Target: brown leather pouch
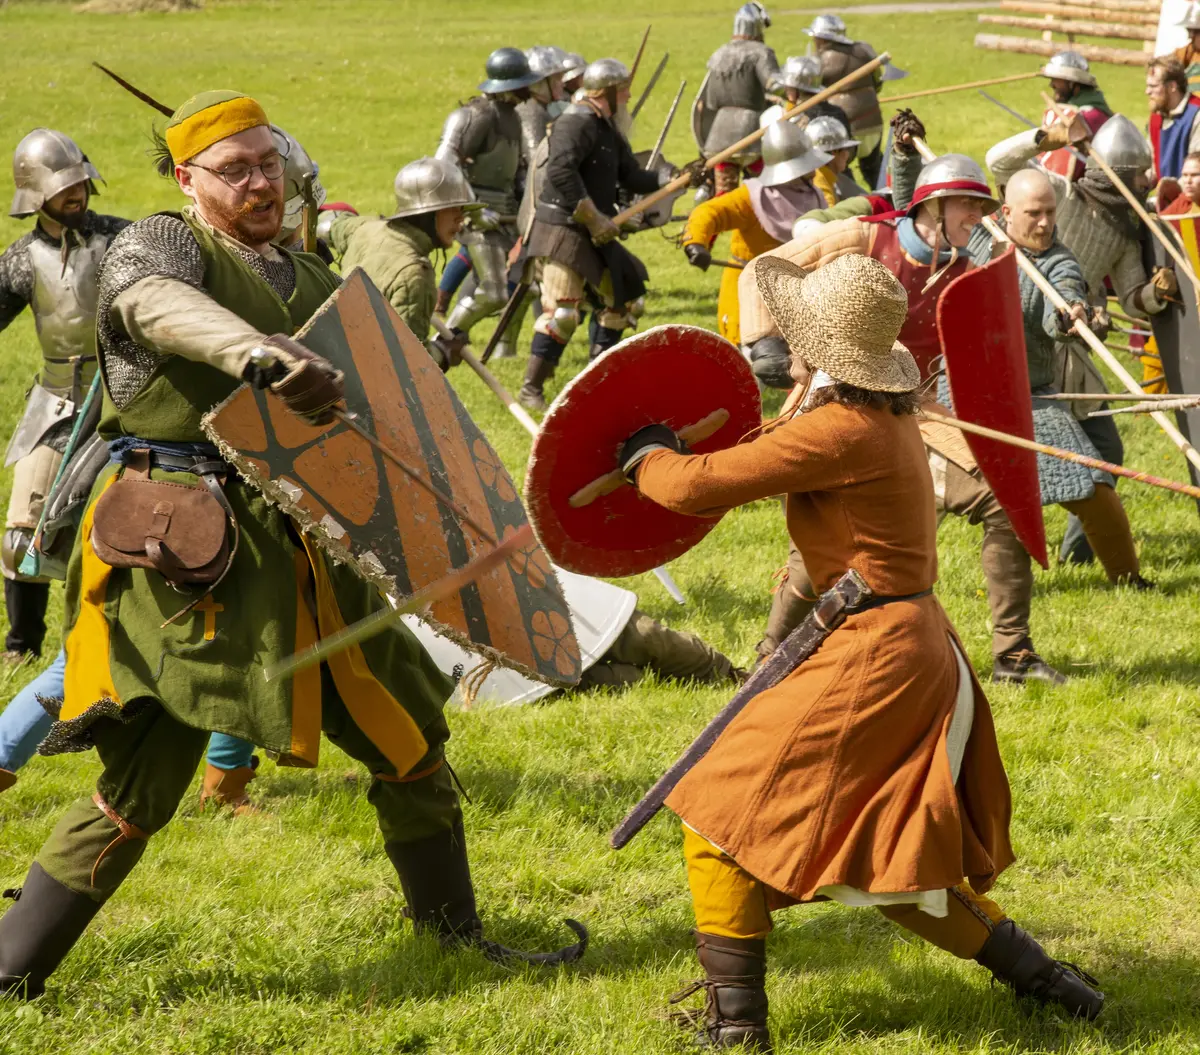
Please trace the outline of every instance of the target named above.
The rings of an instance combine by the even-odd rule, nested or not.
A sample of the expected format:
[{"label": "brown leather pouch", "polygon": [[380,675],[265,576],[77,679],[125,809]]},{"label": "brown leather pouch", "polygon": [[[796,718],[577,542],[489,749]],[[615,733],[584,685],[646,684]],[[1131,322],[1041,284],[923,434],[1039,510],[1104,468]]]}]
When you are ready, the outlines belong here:
[{"label": "brown leather pouch", "polygon": [[226,512],[207,487],[152,480],[149,476],[149,453],[134,452],[121,477],[104,490],[93,511],[91,544],[99,559],[113,568],[140,568],[158,571],[170,582],[203,584],[217,582],[228,565],[230,542]]}]

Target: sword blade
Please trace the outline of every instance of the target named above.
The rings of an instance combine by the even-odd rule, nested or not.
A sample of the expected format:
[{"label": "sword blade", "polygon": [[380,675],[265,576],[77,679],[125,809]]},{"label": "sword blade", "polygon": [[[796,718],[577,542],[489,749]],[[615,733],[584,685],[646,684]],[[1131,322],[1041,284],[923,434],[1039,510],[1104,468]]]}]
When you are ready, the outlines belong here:
[{"label": "sword blade", "polygon": [[659,159],[664,143],[674,119],[687,84],[686,80],[682,80],[680,87],[674,99],[662,128],[647,163],[646,168],[653,170]]},{"label": "sword blade", "polygon": [[810,656],[840,622],[846,610],[872,598],[871,590],[856,572],[849,571],[824,595],[810,614],[751,675],[731,700],[706,727],[684,753],[655,784],[611,834],[610,843],[613,849],[621,849],[659,812],[668,796],[692,768],[701,761],[724,731],[757,696],[778,684]]},{"label": "sword blade", "polygon": [[977,93],[987,100],[1000,108],[1016,119],[1030,128],[1036,128],[1040,126],[1029,119],[1000,101],[981,88]]},{"label": "sword blade", "polygon": [[666,66],[669,58],[669,52],[665,52],[652,74],[645,88],[630,111],[631,119],[635,119],[644,105]]}]

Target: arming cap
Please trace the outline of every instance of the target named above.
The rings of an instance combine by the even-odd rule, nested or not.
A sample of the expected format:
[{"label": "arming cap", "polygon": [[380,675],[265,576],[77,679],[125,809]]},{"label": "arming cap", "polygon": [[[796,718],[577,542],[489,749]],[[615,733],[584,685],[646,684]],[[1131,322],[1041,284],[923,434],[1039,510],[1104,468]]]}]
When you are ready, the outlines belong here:
[{"label": "arming cap", "polygon": [[739,8],[735,14],[733,26],[733,35],[752,39],[761,40],[764,34],[764,30],[771,26],[771,21],[764,5],[756,0],[751,0]]},{"label": "arming cap", "polygon": [[1178,24],[1187,30],[1200,29],[1200,2],[1194,2],[1189,4],[1181,20]]},{"label": "arming cap", "polygon": [[1150,167],[1152,160],[1151,146],[1131,119],[1122,114],[1114,114],[1100,127],[1091,140],[1090,149],[1115,170],[1142,171]]},{"label": "arming cap", "polygon": [[631,78],[630,70],[621,61],[611,58],[605,58],[596,60],[588,64],[583,73],[582,88],[588,92],[599,92],[609,88],[627,84]]},{"label": "arming cap", "polygon": [[758,178],[764,187],[778,186],[810,174],[831,161],[831,155],[815,147],[806,131],[791,121],[785,119],[776,121],[767,127],[761,141],[763,168]]},{"label": "arming cap", "polygon": [[545,79],[557,74],[566,72],[570,67],[570,61],[573,57],[561,48],[551,45],[540,45],[529,48],[525,53],[531,72],[538,75],[539,79]]},{"label": "arming cap", "polygon": [[822,87],[822,74],[820,60],[814,56],[788,56],[781,72],[781,82],[784,86],[811,94],[817,93]]},{"label": "arming cap", "polygon": [[447,161],[432,157],[424,157],[407,164],[397,173],[393,184],[397,203],[396,211],[386,218],[392,220],[456,206],[469,206],[476,203],[476,197],[465,176],[457,166]]},{"label": "arming cap", "polygon": [[979,198],[989,204],[984,213],[989,214],[999,208],[999,202],[992,194],[982,167],[971,158],[963,154],[949,153],[937,157],[923,167],[918,177],[908,212],[910,217],[921,203],[943,197],[960,196]]},{"label": "arming cap", "polygon": [[829,114],[812,119],[804,130],[812,142],[819,150],[831,153],[836,150],[857,147],[861,141],[852,138],[841,121]]},{"label": "arming cap", "polygon": [[846,24],[839,16],[827,14],[823,14],[815,17],[812,23],[804,32],[811,37],[838,43],[849,45],[855,42],[846,35]]},{"label": "arming cap", "polygon": [[479,90],[486,94],[500,94],[525,88],[541,80],[544,76],[532,72],[525,53],[514,47],[503,47],[492,52],[486,62],[487,79],[478,86]]},{"label": "arming cap", "polygon": [[1088,60],[1077,52],[1066,50],[1054,55],[1040,72],[1044,77],[1069,81],[1091,87],[1095,87],[1097,83],[1095,76],[1090,73]]},{"label": "arming cap", "polygon": [[89,181],[89,190],[94,193],[95,189],[91,181],[103,179],[80,148],[71,138],[59,131],[38,127],[25,136],[17,146],[13,156],[13,175],[15,191],[10,211],[11,216],[21,218],[33,215],[51,198],[62,191],[81,182]]}]

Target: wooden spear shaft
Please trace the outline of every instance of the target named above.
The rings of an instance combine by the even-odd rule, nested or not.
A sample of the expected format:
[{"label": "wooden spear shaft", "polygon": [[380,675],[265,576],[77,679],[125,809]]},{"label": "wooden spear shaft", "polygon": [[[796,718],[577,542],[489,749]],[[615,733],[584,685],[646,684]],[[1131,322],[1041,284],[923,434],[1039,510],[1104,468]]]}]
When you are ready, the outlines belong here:
[{"label": "wooden spear shaft", "polygon": [[[890,53],[884,52],[877,57],[821,91],[785,111],[778,120],[787,120],[845,90],[848,86],[869,75],[890,59]],[[663,199],[686,187],[690,180],[688,173],[683,173],[612,218],[612,222],[619,227]],[[710,170],[757,142],[765,133],[770,124],[759,129],[705,160],[705,169]]]},{"label": "wooden spear shaft", "polygon": [[[459,353],[463,361],[471,368],[506,407],[512,415],[532,436],[537,436],[538,426],[528,413],[485,365],[465,346]],[[452,341],[456,336],[438,316],[433,316],[431,320],[433,326],[444,339]]]},{"label": "wooden spear shaft", "polygon": [[962,431],[985,437],[1018,447],[1106,472],[1152,486],[1163,488],[1200,500],[1200,488],[1170,480],[1071,451],[1051,446],[972,423],[963,421],[930,409],[926,406],[922,410],[921,416],[929,420],[952,426]]},{"label": "wooden spear shaft", "polygon": [[[1061,313],[1069,314],[1070,307],[1061,295],[990,215],[981,220],[985,227],[994,237],[1014,246],[1017,264],[1026,275]],[[1107,347],[1082,320],[1076,320],[1073,329],[1109,367],[1129,392],[1144,394],[1141,385],[1131,376]],[[1200,471],[1200,454],[1167,416],[1161,412],[1155,412],[1150,415],[1155,422],[1192,464]],[[932,161],[936,155],[920,137],[913,136],[911,140],[926,161]]]},{"label": "wooden spear shaft", "polygon": [[[1090,143],[1081,146],[1101,169],[1119,191],[1180,268],[1182,273],[1192,282],[1196,295],[1197,302],[1200,303],[1200,281],[1190,263],[1142,204],[1111,167],[1098,153],[1090,149]],[[1071,118],[1047,93],[1041,92],[1042,96],[1047,105],[1051,107],[1060,120],[1069,125]]]},{"label": "wooden spear shaft", "polygon": [[881,106],[911,99],[964,90],[986,87],[993,85],[1029,79],[1040,76],[1040,72],[1031,72],[952,85],[922,90],[886,97],[881,97],[877,100]]}]

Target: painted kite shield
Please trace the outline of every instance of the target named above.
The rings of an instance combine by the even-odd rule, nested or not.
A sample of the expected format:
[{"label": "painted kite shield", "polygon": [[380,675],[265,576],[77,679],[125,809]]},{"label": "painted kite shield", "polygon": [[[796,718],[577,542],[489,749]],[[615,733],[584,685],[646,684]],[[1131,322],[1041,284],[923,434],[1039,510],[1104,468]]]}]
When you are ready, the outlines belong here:
[{"label": "painted kite shield", "polygon": [[[1194,288],[1190,282],[1183,280],[1179,281],[1178,303],[1155,315],[1149,317],[1169,392],[1190,393],[1200,391],[1200,317]],[[1178,236],[1183,250],[1194,268],[1200,269],[1200,216],[1162,216],[1161,220]],[[1200,443],[1200,407],[1174,412],[1180,432],[1194,444]],[[1152,239],[1153,266],[1175,266],[1165,249],[1156,239]],[[1193,484],[1200,485],[1200,473],[1189,463],[1188,467]]]},{"label": "painted kite shield", "polygon": [[[1032,408],[1015,250],[1009,248],[1002,256],[951,281],[937,300],[937,329],[955,413],[959,419],[1034,440]],[[1031,556],[1046,568],[1048,559],[1036,454],[995,440],[967,433],[964,437],[988,485],[1009,516],[1016,534]]]},{"label": "painted kite shield", "polygon": [[634,335],[605,352],[564,387],[546,415],[532,448],[525,481],[526,504],[537,536],[554,561],[567,570],[586,575],[618,577],[646,572],[692,549],[721,519],[687,516],[663,508],[624,484],[584,505],[572,505],[571,496],[618,469],[617,456],[624,441],[641,427],[661,422],[678,432],[703,421],[724,421],[705,439],[692,443],[694,453],[706,453],[732,446],[762,423],[759,391],[748,363],[734,345],[711,331],[687,325],[662,325]]},{"label": "painted kite shield", "polygon": [[[493,547],[343,422],[313,428],[288,411],[272,393],[244,386],[204,418],[205,431],[247,481],[286,511],[338,561],[349,563],[367,580],[401,599],[447,575]],[[528,523],[514,482],[424,347],[362,271],[356,268],[295,338],[345,373],[346,407],[392,453],[434,484],[498,542]],[[576,685],[583,669],[567,603],[544,550],[535,544],[432,608],[425,620],[464,647],[539,680],[559,685]]]}]

